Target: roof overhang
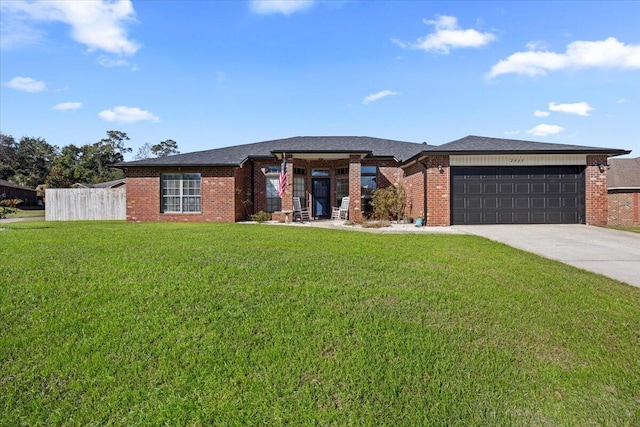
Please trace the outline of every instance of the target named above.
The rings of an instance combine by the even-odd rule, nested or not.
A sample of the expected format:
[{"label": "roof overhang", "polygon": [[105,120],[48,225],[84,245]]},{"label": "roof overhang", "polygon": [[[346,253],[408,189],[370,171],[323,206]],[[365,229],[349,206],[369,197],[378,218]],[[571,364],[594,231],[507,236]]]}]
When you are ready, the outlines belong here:
[{"label": "roof overhang", "polygon": [[284,150],[280,151],[274,150],[272,152],[275,157],[280,160],[281,160],[284,154],[294,159],[309,160],[335,160],[348,159],[352,156],[357,156],[362,159],[371,156],[372,152],[370,151],[338,151],[334,150],[328,151],[290,151]]}]

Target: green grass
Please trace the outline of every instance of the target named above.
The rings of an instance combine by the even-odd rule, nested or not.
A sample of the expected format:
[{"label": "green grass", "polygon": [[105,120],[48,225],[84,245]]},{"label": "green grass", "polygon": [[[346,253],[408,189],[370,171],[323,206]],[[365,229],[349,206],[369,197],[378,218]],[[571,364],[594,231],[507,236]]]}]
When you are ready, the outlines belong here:
[{"label": "green grass", "polygon": [[0,236],[0,425],[373,425],[640,425],[640,289],[473,236],[431,235],[384,235],[346,231],[260,225],[224,224],[129,224],[121,222],[68,223],[28,222],[4,224]]},{"label": "green grass", "polygon": [[43,209],[21,209],[17,208],[15,213],[7,214],[7,218],[23,218],[40,217],[44,217],[45,215],[45,210]]},{"label": "green grass", "polygon": [[609,228],[617,229],[618,230],[632,232],[636,233],[640,233],[640,226],[609,226]]}]

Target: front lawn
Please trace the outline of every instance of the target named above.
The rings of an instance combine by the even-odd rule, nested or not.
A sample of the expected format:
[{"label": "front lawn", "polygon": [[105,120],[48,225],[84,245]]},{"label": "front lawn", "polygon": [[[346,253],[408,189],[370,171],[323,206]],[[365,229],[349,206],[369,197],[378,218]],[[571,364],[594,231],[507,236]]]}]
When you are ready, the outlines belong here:
[{"label": "front lawn", "polygon": [[640,289],[482,239],[465,235],[383,235],[347,231],[246,224],[129,224],[122,222],[22,222],[0,226],[0,425],[283,425],[640,425]]}]

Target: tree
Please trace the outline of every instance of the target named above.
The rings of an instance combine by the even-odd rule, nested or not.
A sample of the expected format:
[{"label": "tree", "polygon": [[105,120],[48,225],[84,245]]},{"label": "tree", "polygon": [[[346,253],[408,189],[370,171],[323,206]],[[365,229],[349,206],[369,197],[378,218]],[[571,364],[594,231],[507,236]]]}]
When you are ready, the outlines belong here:
[{"label": "tree", "polygon": [[17,151],[18,147],[14,138],[10,135],[0,134],[0,179],[8,180],[15,175],[15,170],[18,164],[17,157]]},{"label": "tree", "polygon": [[17,165],[15,169],[15,174],[12,179],[15,183],[31,187],[35,187],[43,182],[48,174],[51,166],[58,154],[58,147],[50,145],[42,138],[26,137],[22,137],[17,147]]},{"label": "tree", "polygon": [[64,147],[50,171],[45,182],[52,188],[68,187],[75,183],[95,183],[124,178],[124,173],[120,170],[113,168],[113,165],[124,160],[124,153],[131,152],[132,148],[126,148],[123,142],[130,139],[124,132],[115,131],[107,131],[107,137],[93,144],[87,144],[80,147],[73,145]]},{"label": "tree", "polygon": [[152,146],[151,149],[151,153],[158,157],[166,157],[173,154],[179,154],[177,142],[171,139],[168,139]]},{"label": "tree", "polygon": [[148,143],[143,144],[138,150],[137,154],[134,157],[135,160],[143,160],[151,157],[151,147],[150,143],[146,142]]}]

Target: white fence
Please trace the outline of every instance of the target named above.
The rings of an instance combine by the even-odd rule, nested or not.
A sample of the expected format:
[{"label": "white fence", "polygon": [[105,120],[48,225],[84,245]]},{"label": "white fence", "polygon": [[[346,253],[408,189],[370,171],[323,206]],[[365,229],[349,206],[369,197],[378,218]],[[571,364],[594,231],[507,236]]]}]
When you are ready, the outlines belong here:
[{"label": "white fence", "polygon": [[81,189],[46,189],[46,204],[45,217],[46,221],[102,220],[122,220],[126,219],[126,188],[83,188]]}]

